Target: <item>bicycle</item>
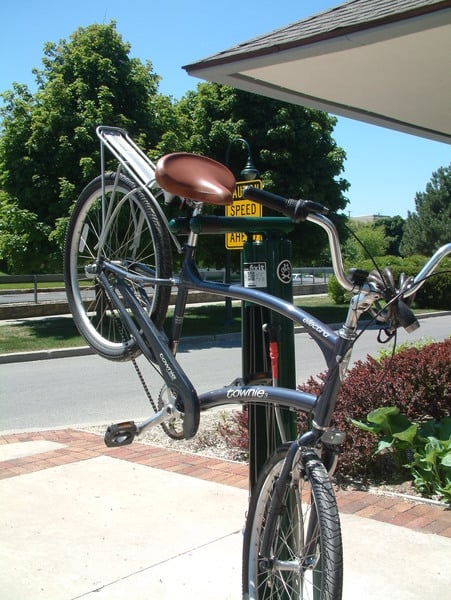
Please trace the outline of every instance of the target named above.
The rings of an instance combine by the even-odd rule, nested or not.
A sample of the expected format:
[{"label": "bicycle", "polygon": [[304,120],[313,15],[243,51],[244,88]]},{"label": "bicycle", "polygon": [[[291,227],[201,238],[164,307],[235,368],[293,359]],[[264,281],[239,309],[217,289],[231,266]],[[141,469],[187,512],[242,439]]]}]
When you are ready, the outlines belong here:
[{"label": "bicycle", "polygon": [[[451,243],[441,247],[415,277],[402,278],[397,288],[389,270],[369,272],[355,270],[345,276],[337,231],[324,206],[308,200],[292,200],[250,187],[245,192],[246,197],[278,211],[295,222],[310,221],[324,229],[328,236],[335,276],[345,289],[354,293],[344,325],[336,332],[301,308],[261,290],[234,284],[203,281],[194,260],[200,230],[218,231],[217,221],[201,215],[202,203],[230,204],[236,180],[226,167],[208,158],[185,153],[168,154],[154,165],[121,128],[100,127],[96,130],[101,142],[101,175],[85,187],[76,203],[67,229],[64,268],[69,306],[80,333],[98,354],[110,360],[133,360],[141,352],[160,374],[165,383],[156,403],[146,389],[155,413],[142,423],[128,422],[109,426],[104,438],[108,446],[127,445],[146,428],[161,425],[172,438],[190,438],[196,434],[201,411],[232,404],[272,406],[279,417],[281,408],[310,415],[311,428],[292,441],[284,440],[283,424],[277,419],[283,444],[269,457],[251,494],[243,540],[243,599],[312,598],[323,600],[341,599],[343,564],[339,516],[330,477],[335,468],[343,433],[329,428],[339,390],[356,339],[358,320],[368,310],[391,337],[400,325],[411,331],[419,325],[408,303],[425,280],[451,250]],[[176,354],[189,290],[207,291],[215,295],[253,303],[268,308],[303,326],[320,348],[328,368],[320,395],[274,386],[269,382],[236,380],[232,384],[199,395],[177,361]],[[188,198],[193,207],[193,216],[169,224],[160,203],[175,197]],[[177,290],[170,334],[166,335],[162,329],[172,288]],[[171,241],[184,256],[179,276],[173,276]],[[116,171],[107,173],[105,149],[115,158]],[[188,234],[182,247],[174,230]]]}]

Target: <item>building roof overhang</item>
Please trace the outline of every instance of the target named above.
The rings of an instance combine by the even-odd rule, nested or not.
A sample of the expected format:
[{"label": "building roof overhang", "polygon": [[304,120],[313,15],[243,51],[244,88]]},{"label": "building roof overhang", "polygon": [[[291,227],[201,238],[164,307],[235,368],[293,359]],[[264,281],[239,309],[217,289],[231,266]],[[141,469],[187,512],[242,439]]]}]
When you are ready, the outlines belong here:
[{"label": "building roof overhang", "polygon": [[451,0],[352,0],[346,3],[239,45],[184,67],[190,75],[292,103],[298,104],[447,143],[451,141]]}]

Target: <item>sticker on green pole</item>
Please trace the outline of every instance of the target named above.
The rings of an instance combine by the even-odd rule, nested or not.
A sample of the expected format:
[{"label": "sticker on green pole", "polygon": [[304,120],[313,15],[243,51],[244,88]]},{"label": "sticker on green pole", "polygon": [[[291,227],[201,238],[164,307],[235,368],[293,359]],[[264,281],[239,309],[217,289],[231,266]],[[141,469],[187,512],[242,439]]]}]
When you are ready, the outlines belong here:
[{"label": "sticker on green pole", "polygon": [[266,262],[248,262],[243,264],[243,271],[244,287],[249,288],[267,288],[267,271]]}]

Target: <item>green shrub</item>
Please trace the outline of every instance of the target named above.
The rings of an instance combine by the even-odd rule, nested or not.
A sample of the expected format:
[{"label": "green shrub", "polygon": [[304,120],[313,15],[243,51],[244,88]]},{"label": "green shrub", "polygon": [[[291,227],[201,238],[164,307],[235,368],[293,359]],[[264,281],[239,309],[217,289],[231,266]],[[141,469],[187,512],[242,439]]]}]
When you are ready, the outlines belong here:
[{"label": "green shrub", "polygon": [[[435,274],[428,278],[415,297],[415,306],[422,308],[431,308],[449,310],[451,307],[451,259],[445,259],[440,264]],[[380,268],[388,266],[392,272],[396,283],[403,272],[406,276],[415,275],[418,273],[427,261],[429,257],[417,255],[404,258],[393,256],[379,257],[375,259]],[[374,269],[374,265],[371,260],[366,260],[358,267],[370,271]]]},{"label": "green shrub", "polygon": [[330,276],[328,283],[328,294],[335,304],[344,304],[349,299],[349,295],[339,283],[335,276]]},{"label": "green shrub", "polygon": [[378,441],[375,453],[389,452],[400,470],[405,469],[410,472],[414,484],[418,491],[430,496],[437,495],[446,502],[451,503],[451,417],[446,417],[438,422],[434,419],[420,423],[414,423],[404,416],[396,406],[378,408],[367,415],[366,422],[352,420],[353,424],[360,429],[376,437]]},{"label": "green shrub", "polygon": [[[451,259],[446,259],[441,262],[436,274],[428,279],[416,295],[415,302],[415,306],[422,308],[431,308],[448,310],[451,309]],[[421,269],[427,261],[428,257],[417,255],[404,258],[396,256],[390,256],[376,257],[375,262],[381,269],[386,266],[392,271],[396,284],[402,272],[408,277],[411,275],[415,276]],[[342,287],[334,276],[329,278],[328,289],[328,296],[337,304],[344,304],[349,298],[349,294]],[[375,268],[374,263],[368,259],[356,265],[360,269],[370,272]]]},{"label": "green shrub", "polygon": [[[428,279],[417,294],[415,300],[415,305],[421,308],[431,308],[447,310],[451,310],[451,260],[447,260],[442,262],[439,268],[440,272]],[[445,268],[448,272],[443,272]]]},{"label": "green shrub", "polygon": [[[369,356],[365,361],[357,361],[348,373],[340,391],[333,419],[334,426],[348,434],[342,447],[337,472],[338,476],[389,478],[399,471],[391,457],[384,454],[374,455],[374,441],[365,433],[356,429],[352,424],[352,419],[363,421],[371,411],[383,406],[397,406],[412,422],[419,423],[432,418],[438,421],[448,416],[451,403],[451,338],[442,342],[438,342],[421,347],[410,347],[398,353],[392,359],[385,356],[378,360]],[[299,388],[311,393],[320,394],[324,374],[320,374],[318,379],[312,377]],[[301,413],[299,417],[301,427],[305,429],[305,416]]]}]

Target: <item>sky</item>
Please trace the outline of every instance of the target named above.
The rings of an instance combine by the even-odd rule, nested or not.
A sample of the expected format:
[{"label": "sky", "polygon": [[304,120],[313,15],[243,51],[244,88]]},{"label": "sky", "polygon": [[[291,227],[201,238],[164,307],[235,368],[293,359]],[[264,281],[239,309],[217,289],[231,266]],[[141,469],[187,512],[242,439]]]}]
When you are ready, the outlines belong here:
[{"label": "sky", "polygon": [[[42,67],[43,49],[45,43],[67,39],[79,27],[115,20],[118,33],[131,45],[130,55],[143,61],[150,60],[156,73],[162,77],[159,92],[179,99],[189,90],[195,90],[201,80],[188,76],[182,67],[252,38],[340,4],[340,0],[229,0],[223,3],[210,0],[98,0],[2,0],[0,7],[0,21],[3,29],[0,38],[0,92],[11,89],[13,81],[28,85],[31,91],[35,91],[35,78],[31,70]],[[332,135],[347,156],[343,175],[351,185],[346,195],[349,201],[346,211],[352,217],[373,214],[407,217],[408,211],[415,211],[415,193],[424,191],[434,171],[451,163],[451,146],[340,117]],[[253,149],[254,157],[259,149]]]}]

